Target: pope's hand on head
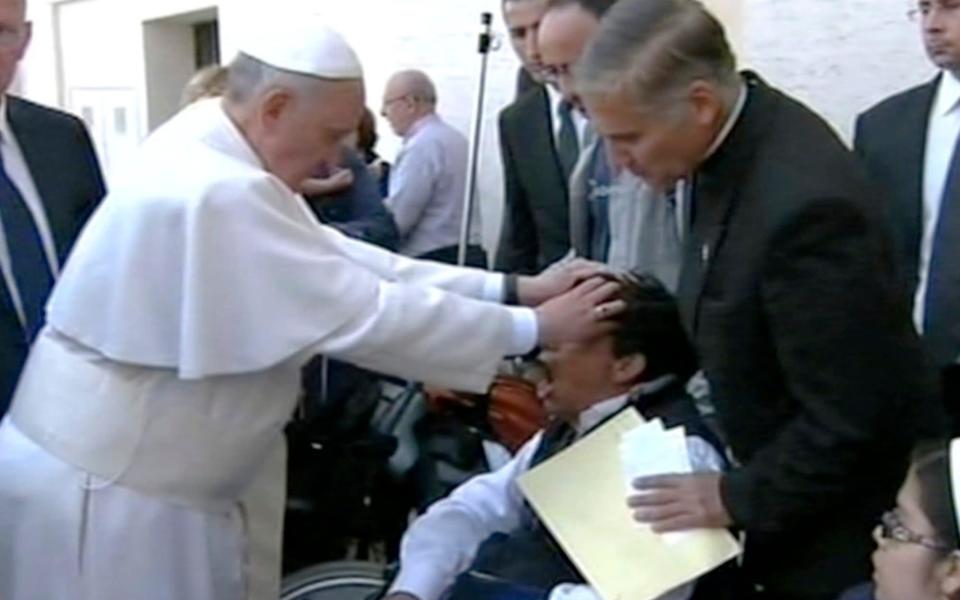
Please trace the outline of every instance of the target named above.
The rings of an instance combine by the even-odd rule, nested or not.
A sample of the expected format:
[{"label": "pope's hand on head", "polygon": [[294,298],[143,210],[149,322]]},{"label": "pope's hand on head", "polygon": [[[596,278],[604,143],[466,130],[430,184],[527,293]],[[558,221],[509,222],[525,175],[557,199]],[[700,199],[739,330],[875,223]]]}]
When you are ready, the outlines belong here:
[{"label": "pope's hand on head", "polygon": [[609,272],[609,268],[604,264],[577,258],[554,266],[534,277],[520,277],[517,286],[518,298],[521,304],[527,306],[537,306],[574,288],[581,283],[596,276]]},{"label": "pope's hand on head", "polygon": [[660,475],[636,479],[633,484],[638,493],[627,497],[627,504],[633,511],[634,520],[648,524],[657,532],[666,532],[700,528],[724,528],[732,525],[732,520],[722,500],[720,489],[721,473],[705,473]]},{"label": "pope's hand on head", "polygon": [[617,323],[612,319],[625,309],[625,304],[622,300],[614,299],[620,287],[619,283],[599,277],[594,277],[581,283],[571,290],[544,303],[536,308],[541,346],[552,347],[565,342],[582,342],[610,333],[616,329]]}]

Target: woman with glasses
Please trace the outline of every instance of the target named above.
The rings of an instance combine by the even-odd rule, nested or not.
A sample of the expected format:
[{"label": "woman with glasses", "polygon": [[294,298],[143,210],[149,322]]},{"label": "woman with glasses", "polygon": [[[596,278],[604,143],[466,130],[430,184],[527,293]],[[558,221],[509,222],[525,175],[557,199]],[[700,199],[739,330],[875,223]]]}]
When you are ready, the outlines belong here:
[{"label": "woman with glasses", "polygon": [[940,442],[921,445],[915,450],[908,473],[897,497],[897,506],[884,514],[873,533],[877,546],[872,558],[874,567],[873,583],[849,591],[841,600],[933,600],[960,599],[960,533],[958,529],[958,509],[960,505],[960,438],[949,442]]}]

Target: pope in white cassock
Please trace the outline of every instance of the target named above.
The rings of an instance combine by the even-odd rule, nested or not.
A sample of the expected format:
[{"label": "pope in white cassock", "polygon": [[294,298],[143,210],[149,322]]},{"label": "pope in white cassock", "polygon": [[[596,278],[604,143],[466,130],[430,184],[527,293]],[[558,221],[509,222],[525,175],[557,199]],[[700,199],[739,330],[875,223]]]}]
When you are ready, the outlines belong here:
[{"label": "pope in white cassock", "polygon": [[144,144],[123,182],[115,186],[80,238],[48,305],[47,325],[33,347],[8,417],[0,426],[0,597],[4,600],[227,600],[276,598],[284,486],[282,429],[296,401],[301,363],[319,351],[371,369],[466,390],[484,391],[501,356],[527,352],[538,342],[587,339],[612,326],[603,318],[621,307],[605,301],[614,289],[597,279],[584,280],[594,267],[582,264],[517,282],[517,297],[537,309],[502,306],[506,280],[500,275],[405,259],[347,239],[316,221],[296,190],[356,127],[364,104],[361,67],[351,48],[336,34],[300,19],[289,27],[262,27],[231,66],[227,97],[194,105],[158,129]]}]

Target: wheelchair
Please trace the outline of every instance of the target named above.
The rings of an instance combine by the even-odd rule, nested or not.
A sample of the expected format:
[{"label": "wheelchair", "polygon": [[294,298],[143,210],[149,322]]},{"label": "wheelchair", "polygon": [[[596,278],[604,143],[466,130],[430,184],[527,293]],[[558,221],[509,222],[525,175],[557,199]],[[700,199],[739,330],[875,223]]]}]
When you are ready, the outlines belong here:
[{"label": "wheelchair", "polygon": [[321,397],[310,398],[308,394],[286,432],[288,443],[288,487],[284,531],[282,600],[368,600],[381,596],[392,577],[389,566],[398,560],[399,543],[411,517],[470,477],[498,466],[524,436],[528,436],[541,426],[541,413],[529,408],[532,402],[539,407],[533,388],[523,388],[524,409],[517,409],[517,381],[501,381],[490,396],[428,393],[423,386],[365,373],[344,393],[327,396],[331,380],[344,381],[342,368],[320,357],[307,367],[320,383]]},{"label": "wheelchair", "polygon": [[303,569],[284,578],[280,600],[376,600],[384,596],[391,577],[390,568],[377,563],[345,560],[325,563]]}]

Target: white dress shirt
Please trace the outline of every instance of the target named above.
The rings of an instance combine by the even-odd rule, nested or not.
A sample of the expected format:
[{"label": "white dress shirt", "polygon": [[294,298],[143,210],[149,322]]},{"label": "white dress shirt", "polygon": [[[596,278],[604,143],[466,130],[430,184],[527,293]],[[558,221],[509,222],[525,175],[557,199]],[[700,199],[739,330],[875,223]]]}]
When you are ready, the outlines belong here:
[{"label": "white dress shirt", "polygon": [[[42,202],[18,141],[8,121],[6,100],[4,96],[0,101],[0,151],[6,173],[19,191],[36,224],[51,272],[55,278],[59,272],[59,265],[54,241]],[[9,291],[21,324],[26,325],[20,294],[13,274],[10,253],[3,228],[0,226],[0,267],[5,285]]]},{"label": "white dress shirt", "polygon": [[[384,204],[392,213],[401,237],[399,252],[404,255],[416,257],[438,249],[458,245],[460,237],[468,164],[468,141],[461,133],[432,113],[422,118],[414,124],[404,137],[403,147],[399,153],[389,179],[389,195]],[[479,206],[474,204],[468,244],[478,244],[480,240],[479,227]]]},{"label": "white dress shirt", "polygon": [[945,71],[941,76],[938,90],[930,113],[926,143],[923,176],[922,236],[921,241],[918,285],[915,294],[913,315],[915,327],[922,334],[925,314],[925,304],[930,263],[933,250],[934,236],[939,216],[944,188],[948,175],[954,147],[960,131],[960,110],[957,105],[960,100],[960,83],[953,74]]},{"label": "white dress shirt", "polygon": [[[401,547],[401,570],[392,587],[392,591],[404,591],[424,600],[437,600],[452,586],[457,576],[469,568],[480,545],[493,533],[508,533],[519,528],[526,508],[524,498],[516,480],[528,470],[542,438],[541,431],[524,445],[510,462],[496,471],[474,477],[454,490],[450,496],[436,503],[412,524],[404,536]],[[596,404],[580,414],[576,426],[577,434],[581,436],[621,409],[629,399],[625,394]],[[693,471],[718,471],[723,469],[723,458],[701,437],[689,436],[686,441]],[[685,600],[691,594],[693,585],[686,585],[663,596],[658,600]],[[564,584],[556,587],[551,597],[571,595],[573,588],[588,588]]]},{"label": "white dress shirt", "polygon": [[[554,139],[554,147],[559,147],[559,139],[562,123],[560,113],[563,97],[557,89],[547,83],[545,86],[548,95],[550,106],[550,114],[552,131]],[[578,142],[578,146],[582,155],[589,145],[587,130],[589,126],[589,122],[586,116],[578,108],[574,107],[570,112]]]}]

